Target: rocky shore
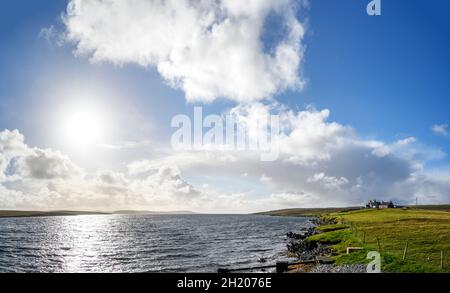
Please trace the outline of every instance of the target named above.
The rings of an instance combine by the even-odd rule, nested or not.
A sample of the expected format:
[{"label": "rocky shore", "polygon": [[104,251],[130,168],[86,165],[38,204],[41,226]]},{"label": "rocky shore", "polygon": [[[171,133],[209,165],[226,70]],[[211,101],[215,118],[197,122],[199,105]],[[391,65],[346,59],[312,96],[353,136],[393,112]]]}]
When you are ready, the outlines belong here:
[{"label": "rocky shore", "polygon": [[332,264],[318,264],[314,266],[312,266],[311,270],[308,271],[308,273],[366,273],[366,265],[362,264],[340,265],[339,266]]},{"label": "rocky shore", "polygon": [[315,218],[310,221],[315,226],[304,230],[297,232],[299,233],[289,232],[286,234],[287,238],[287,249],[289,255],[297,258],[301,261],[305,261],[312,260],[323,257],[331,256],[332,251],[330,247],[314,241],[307,241],[307,238],[314,235],[318,233],[316,227],[324,225],[337,224],[333,221],[327,220],[320,218]]},{"label": "rocky shore", "polygon": [[290,273],[363,273],[367,271],[365,265],[358,264],[354,265],[342,265],[338,266],[334,264],[332,257],[332,251],[331,246],[314,241],[307,240],[307,238],[319,233],[316,228],[320,226],[337,224],[336,220],[332,220],[320,218],[315,218],[310,221],[315,226],[298,232],[299,233],[289,232],[286,234],[288,255],[297,258],[300,262],[315,261],[311,264],[302,264],[291,267]]}]

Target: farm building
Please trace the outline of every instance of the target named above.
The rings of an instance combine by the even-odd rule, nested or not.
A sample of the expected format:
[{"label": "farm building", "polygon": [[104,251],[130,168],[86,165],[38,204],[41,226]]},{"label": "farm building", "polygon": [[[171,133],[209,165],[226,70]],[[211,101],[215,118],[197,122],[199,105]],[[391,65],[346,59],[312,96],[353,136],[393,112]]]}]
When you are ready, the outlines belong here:
[{"label": "farm building", "polygon": [[394,208],[396,207],[393,203],[392,201],[386,202],[388,201],[380,201],[382,202],[375,200],[370,200],[366,206],[366,208],[381,209]]}]

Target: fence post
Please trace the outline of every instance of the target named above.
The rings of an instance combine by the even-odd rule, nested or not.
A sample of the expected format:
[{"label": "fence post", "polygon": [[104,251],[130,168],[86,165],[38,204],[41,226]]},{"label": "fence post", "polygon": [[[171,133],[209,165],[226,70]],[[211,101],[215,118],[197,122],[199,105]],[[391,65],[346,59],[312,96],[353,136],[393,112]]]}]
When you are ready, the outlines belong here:
[{"label": "fence post", "polygon": [[444,254],[442,249],[441,251],[441,264],[440,262],[441,269],[444,269],[444,260],[443,262],[444,258]]},{"label": "fence post", "polygon": [[276,273],[284,273],[288,271],[289,269],[289,263],[287,262],[277,262],[276,265]]},{"label": "fence post", "polygon": [[363,237],[363,244],[365,244],[366,240],[366,233],[364,230]]},{"label": "fence post", "polygon": [[403,258],[403,262],[406,258],[408,247],[408,241],[406,241],[404,249]]},{"label": "fence post", "polygon": [[376,241],[377,239],[378,251],[380,252],[381,251],[381,247],[379,238],[377,236]]}]

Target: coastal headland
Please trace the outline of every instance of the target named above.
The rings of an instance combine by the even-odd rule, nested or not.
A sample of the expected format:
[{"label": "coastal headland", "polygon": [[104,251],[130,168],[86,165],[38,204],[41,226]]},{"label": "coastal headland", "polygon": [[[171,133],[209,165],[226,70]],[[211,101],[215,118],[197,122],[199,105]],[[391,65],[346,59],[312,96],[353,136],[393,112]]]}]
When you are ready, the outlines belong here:
[{"label": "coastal headland", "polygon": [[434,206],[413,206],[400,208],[378,209],[351,208],[315,209],[293,209],[260,213],[264,215],[281,216],[316,216],[317,225],[313,232],[309,231],[306,235],[290,235],[290,253],[300,258],[309,257],[321,258],[333,263],[332,271],[339,267],[367,265],[370,260],[366,258],[371,251],[379,252],[381,257],[381,268],[383,272],[406,272],[410,273],[423,272],[450,272],[450,205],[438,205]]}]

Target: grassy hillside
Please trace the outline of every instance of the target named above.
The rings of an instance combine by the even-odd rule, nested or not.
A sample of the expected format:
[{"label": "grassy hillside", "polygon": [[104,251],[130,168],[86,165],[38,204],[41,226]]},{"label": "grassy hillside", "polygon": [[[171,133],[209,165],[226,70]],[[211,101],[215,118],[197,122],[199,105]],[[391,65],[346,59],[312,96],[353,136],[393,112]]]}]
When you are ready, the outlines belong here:
[{"label": "grassy hillside", "polygon": [[287,209],[271,211],[265,212],[257,213],[257,215],[283,216],[301,217],[312,216],[319,216],[323,214],[327,214],[332,213],[349,211],[362,209],[359,207],[347,207],[345,208],[303,208]]},{"label": "grassy hillside", "polygon": [[450,205],[420,205],[416,206],[410,206],[409,208],[415,209],[430,210],[445,211],[450,212]]},{"label": "grassy hillside", "polygon": [[[368,251],[380,251],[382,258],[382,267],[384,271],[391,272],[450,272],[450,213],[436,210],[406,209],[387,209],[385,210],[365,210],[331,213],[323,217],[334,218],[340,224],[339,229],[329,229],[325,226],[319,229],[327,232],[312,236],[307,240],[332,244],[337,263],[351,263],[364,262]],[[351,246],[364,247],[363,251],[346,255],[346,248]],[[444,254],[444,268],[441,268],[441,250]],[[407,251],[405,260],[402,258],[407,244]]]}]

